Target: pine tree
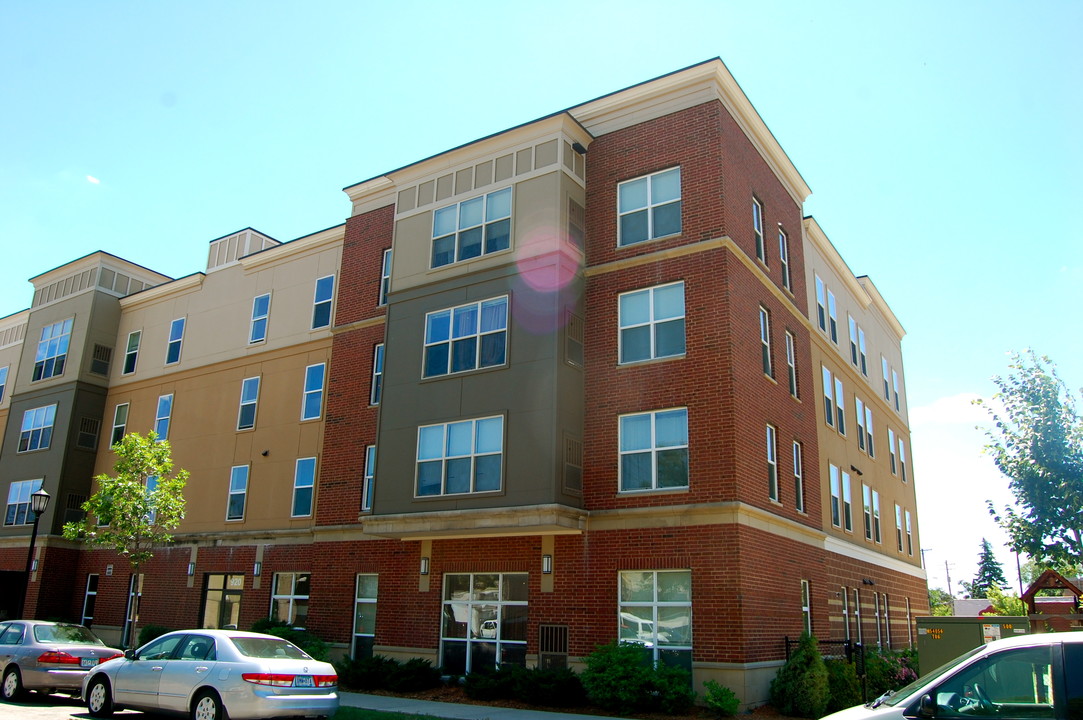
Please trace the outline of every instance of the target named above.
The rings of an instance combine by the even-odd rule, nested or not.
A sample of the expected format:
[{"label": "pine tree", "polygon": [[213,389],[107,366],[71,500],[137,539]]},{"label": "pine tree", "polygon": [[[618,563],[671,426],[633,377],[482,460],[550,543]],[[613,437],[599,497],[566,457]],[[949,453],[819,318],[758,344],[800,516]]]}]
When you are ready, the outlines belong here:
[{"label": "pine tree", "polygon": [[986,598],[991,588],[1001,589],[1007,586],[1007,581],[1001,564],[997,561],[991,545],[987,539],[983,538],[982,542],[977,574],[971,583],[964,583],[973,598]]}]

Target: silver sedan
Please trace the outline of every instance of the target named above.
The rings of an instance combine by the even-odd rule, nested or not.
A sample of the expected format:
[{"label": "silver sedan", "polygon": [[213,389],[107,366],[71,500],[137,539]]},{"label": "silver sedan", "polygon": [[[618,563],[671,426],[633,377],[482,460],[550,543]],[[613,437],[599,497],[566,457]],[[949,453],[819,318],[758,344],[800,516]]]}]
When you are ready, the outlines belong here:
[{"label": "silver sedan", "polygon": [[104,718],[121,708],[188,715],[194,720],[239,720],[285,716],[324,717],[333,715],[338,708],[337,675],[332,665],[313,659],[288,641],[271,635],[231,630],[186,630],[165,634],[140,648],[99,666],[84,679],[82,696],[92,717]]},{"label": "silver sedan", "polygon": [[87,628],[81,625],[33,620],[0,621],[0,695],[8,702],[19,700],[27,688],[45,693],[64,691],[74,694],[79,692],[88,670],[109,659],[122,656],[121,650],[107,646]]}]

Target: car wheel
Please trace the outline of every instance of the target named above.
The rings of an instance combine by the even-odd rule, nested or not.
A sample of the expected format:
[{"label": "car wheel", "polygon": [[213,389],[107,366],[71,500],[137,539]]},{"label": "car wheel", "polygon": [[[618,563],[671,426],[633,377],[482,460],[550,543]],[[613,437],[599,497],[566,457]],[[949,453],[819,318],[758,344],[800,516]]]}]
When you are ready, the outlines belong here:
[{"label": "car wheel", "polygon": [[16,666],[11,666],[3,673],[2,683],[0,683],[0,693],[5,701],[12,702],[20,700],[24,694],[24,690],[19,670]]},{"label": "car wheel", "polygon": [[226,720],[226,714],[220,698],[213,690],[204,690],[197,694],[193,702],[191,712],[191,720]]},{"label": "car wheel", "polygon": [[102,677],[97,677],[91,681],[87,691],[86,702],[88,710],[91,716],[97,718],[107,718],[113,716],[113,704],[108,681]]}]

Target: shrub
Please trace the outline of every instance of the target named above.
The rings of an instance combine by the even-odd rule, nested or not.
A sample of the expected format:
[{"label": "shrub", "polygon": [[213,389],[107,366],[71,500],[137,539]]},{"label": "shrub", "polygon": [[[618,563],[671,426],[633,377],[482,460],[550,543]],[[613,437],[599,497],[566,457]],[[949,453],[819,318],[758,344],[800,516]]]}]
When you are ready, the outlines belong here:
[{"label": "shrub", "polygon": [[704,682],[705,691],[704,701],[707,708],[714,712],[717,717],[729,717],[735,715],[740,705],[740,701],[732,690],[727,687],[721,685],[716,681],[711,679]]},{"label": "shrub", "polygon": [[586,658],[586,667],[580,677],[589,700],[604,709],[622,714],[634,712],[651,692],[651,672],[645,661],[644,649],[639,645],[614,642],[600,646]]},{"label": "shrub", "polygon": [[917,678],[916,667],[916,655],[911,651],[896,652],[888,650],[866,650],[866,657],[865,661],[867,686],[869,698],[875,698],[888,691],[896,690],[908,684]]},{"label": "shrub", "polygon": [[521,686],[525,685],[528,672],[525,668],[514,665],[503,665],[498,668],[469,673],[465,678],[463,686],[465,694],[472,699],[485,700],[508,699],[519,697]]},{"label": "shrub", "polygon": [[141,629],[139,633],[138,642],[136,647],[140,647],[153,640],[170,631],[170,629],[164,626],[152,624],[148,624]]},{"label": "shrub", "polygon": [[809,718],[819,718],[825,713],[828,702],[828,671],[818,648],[816,639],[807,633],[803,633],[795,651],[779,671],[770,687],[770,701],[781,714]]},{"label": "shrub", "polygon": [[853,664],[845,660],[832,659],[824,661],[828,672],[829,699],[827,712],[833,712],[861,704],[863,701],[860,682]]},{"label": "shrub", "polygon": [[389,666],[390,671],[386,679],[386,688],[393,692],[413,692],[438,687],[441,683],[441,674],[438,668],[434,667],[430,661],[422,658],[413,658],[402,664],[395,662],[394,666]]},{"label": "shrub", "polygon": [[694,703],[696,694],[692,688],[690,672],[682,667],[670,666],[659,663],[653,669],[650,679],[651,692],[650,696],[660,709],[665,713],[678,715],[686,713]]},{"label": "shrub", "polygon": [[339,676],[340,685],[353,690],[375,690],[385,688],[387,678],[399,664],[396,660],[377,655],[372,657],[355,659],[346,657],[334,663]]},{"label": "shrub", "polygon": [[263,618],[254,622],[251,628],[253,632],[260,632],[280,637],[296,645],[313,658],[317,660],[326,661],[330,658],[327,643],[315,635],[303,629],[294,629],[290,624],[283,621],[270,618]]},{"label": "shrub", "polygon": [[573,671],[567,668],[553,669],[534,668],[528,671],[521,679],[518,696],[522,700],[533,705],[557,707],[572,707],[580,705],[586,701],[586,693],[579,676]]}]

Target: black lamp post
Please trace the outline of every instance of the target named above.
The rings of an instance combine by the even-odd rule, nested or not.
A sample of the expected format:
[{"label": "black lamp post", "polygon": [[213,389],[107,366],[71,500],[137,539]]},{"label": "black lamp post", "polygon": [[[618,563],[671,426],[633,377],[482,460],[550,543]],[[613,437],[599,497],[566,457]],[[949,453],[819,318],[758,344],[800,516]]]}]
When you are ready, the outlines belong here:
[{"label": "black lamp post", "polygon": [[26,584],[24,589],[23,604],[19,614],[20,618],[26,607],[26,600],[28,596],[30,579],[33,568],[33,559],[40,516],[46,511],[52,496],[42,488],[31,494],[31,510],[34,514],[33,528],[26,563]]}]

